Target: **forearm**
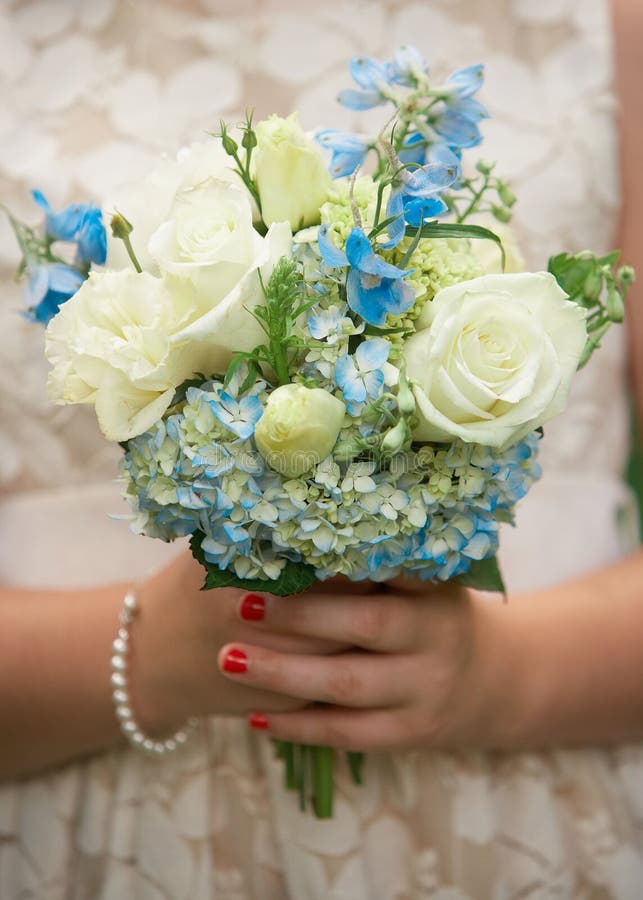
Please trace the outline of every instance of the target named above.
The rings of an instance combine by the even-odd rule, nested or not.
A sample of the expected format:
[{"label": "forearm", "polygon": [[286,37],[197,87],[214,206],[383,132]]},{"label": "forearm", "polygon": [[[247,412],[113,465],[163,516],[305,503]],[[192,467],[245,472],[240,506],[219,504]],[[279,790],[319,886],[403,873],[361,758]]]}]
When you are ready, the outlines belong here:
[{"label": "forearm", "polygon": [[64,592],[0,589],[0,759],[0,780],[40,769],[109,746],[119,740],[119,729],[111,704],[110,673],[111,643],[117,633],[119,612],[126,585]]},{"label": "forearm", "polygon": [[481,629],[489,690],[481,719],[484,744],[502,749],[527,749],[565,745],[598,745],[643,739],[643,552],[611,567],[550,590],[513,598],[506,604],[490,604],[483,610]]}]

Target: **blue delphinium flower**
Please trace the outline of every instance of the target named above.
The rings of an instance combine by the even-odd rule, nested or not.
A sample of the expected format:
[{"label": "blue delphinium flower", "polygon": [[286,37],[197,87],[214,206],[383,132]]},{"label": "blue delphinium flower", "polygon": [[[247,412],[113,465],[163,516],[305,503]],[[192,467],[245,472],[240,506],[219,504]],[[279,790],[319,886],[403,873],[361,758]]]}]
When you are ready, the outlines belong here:
[{"label": "blue delphinium flower", "polygon": [[389,74],[390,81],[408,87],[415,87],[420,77],[428,74],[428,66],[424,58],[418,49],[411,45],[407,45],[399,48],[394,55],[393,61],[387,64],[387,70]]},{"label": "blue delphinium flower", "polygon": [[447,80],[444,89],[450,93],[444,100],[445,105],[443,110],[435,119],[431,119],[431,126],[451,150],[471,148],[478,145],[482,139],[478,124],[483,118],[487,118],[489,114],[485,107],[472,96],[482,87],[484,69],[483,65],[475,65],[454,72]]},{"label": "blue delphinium flower", "polygon": [[389,247],[396,246],[404,236],[406,224],[417,228],[428,218],[432,218],[446,211],[448,207],[440,195],[443,191],[454,183],[458,176],[458,169],[441,163],[432,163],[426,166],[415,169],[402,168],[396,175],[387,206],[387,217],[398,217],[388,226],[389,242],[384,246]]},{"label": "blue delphinium flower", "polygon": [[101,265],[105,263],[107,245],[101,210],[91,204],[70,204],[58,213],[54,212],[42,191],[34,190],[32,195],[37,204],[46,211],[46,229],[48,236],[54,240],[66,242],[76,242],[79,260],[83,263],[95,263]]},{"label": "blue delphinium flower", "polygon": [[415,301],[415,293],[412,287],[403,280],[410,270],[403,270],[386,262],[374,252],[370,242],[361,228],[353,228],[346,242],[346,252],[341,251],[333,245],[328,234],[329,225],[321,225],[318,235],[319,250],[323,260],[331,268],[351,266],[346,283],[347,301],[350,308],[369,324],[379,326],[385,323],[387,314],[400,314],[411,308]]},{"label": "blue delphinium flower", "polygon": [[366,340],[359,344],[353,356],[346,354],[338,359],[335,368],[335,377],[337,385],[342,391],[349,411],[353,414],[359,409],[359,404],[363,403],[367,398],[376,399],[380,394],[384,384],[384,376],[383,367],[387,360],[391,346],[388,341],[380,338]]},{"label": "blue delphinium flower", "polygon": [[330,150],[332,154],[329,170],[332,177],[336,178],[352,174],[358,166],[362,165],[368,152],[370,145],[368,141],[358,135],[333,129],[325,129],[316,135],[317,142],[323,147]]},{"label": "blue delphinium flower", "polygon": [[380,62],[371,57],[354,57],[350,60],[349,67],[352,78],[362,90],[346,89],[340,92],[337,98],[342,105],[350,109],[357,110],[368,109],[387,102],[388,98],[387,88],[393,81],[394,73],[388,65]]},{"label": "blue delphinium flower", "polygon": [[25,294],[28,307],[27,314],[28,318],[46,325],[58,312],[61,305],[74,295],[84,281],[83,275],[75,269],[62,263],[52,263],[39,265],[28,269],[28,280]]}]

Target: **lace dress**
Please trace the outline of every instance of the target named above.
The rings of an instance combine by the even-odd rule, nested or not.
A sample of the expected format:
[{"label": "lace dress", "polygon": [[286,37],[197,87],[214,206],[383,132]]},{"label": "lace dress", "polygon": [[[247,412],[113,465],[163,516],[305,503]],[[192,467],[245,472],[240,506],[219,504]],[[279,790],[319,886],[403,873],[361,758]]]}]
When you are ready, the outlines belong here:
[{"label": "lace dress", "polygon": [[[565,247],[605,249],[613,243],[618,201],[610,28],[606,0],[385,0],[329,0],[304,7],[293,0],[33,0],[0,2],[0,196],[20,217],[35,217],[27,189],[38,185],[54,204],[107,195],[113,186],[144,171],[158,154],[211,129],[221,114],[235,120],[250,101],[260,115],[299,107],[304,126],[359,127],[353,113],[335,106],[334,95],[347,81],[345,60],[355,53],[387,54],[397,43],[416,42],[438,72],[483,60],[488,68],[484,98],[492,113],[483,150],[513,182],[521,199],[515,218],[532,267],[543,267],[549,252]],[[281,785],[281,769],[265,736],[249,734],[244,721],[212,720],[181,754],[155,762],[123,748],[0,788],[0,899],[5,900],[284,900],[416,900],[532,900],[548,898],[639,900],[643,887],[643,747],[508,754],[418,752],[368,756],[365,786],[358,788],[340,771],[335,819],[325,824],[303,814]],[[5,222],[0,223],[0,253],[3,281],[0,311],[0,583],[75,585],[110,579],[117,564],[123,578],[150,572],[177,550],[129,534],[126,524],[105,516],[121,509],[114,473],[117,454],[99,435],[90,409],[51,407],[44,395],[43,332],[19,318],[20,292],[10,280],[17,252]],[[627,551],[632,504],[620,478],[627,442],[622,335],[616,334],[577,381],[568,414],[548,428],[542,455],[546,475],[522,504],[517,528],[505,535],[502,557],[512,589],[543,587],[614,560]]]}]

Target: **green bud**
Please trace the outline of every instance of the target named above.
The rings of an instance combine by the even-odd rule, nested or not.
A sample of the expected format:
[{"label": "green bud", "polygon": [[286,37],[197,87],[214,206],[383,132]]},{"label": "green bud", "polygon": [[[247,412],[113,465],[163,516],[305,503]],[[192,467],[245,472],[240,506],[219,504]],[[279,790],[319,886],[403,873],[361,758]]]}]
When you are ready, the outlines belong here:
[{"label": "green bud", "polygon": [[380,446],[381,452],[387,455],[392,455],[404,450],[410,438],[410,430],[406,420],[403,417],[395,426],[388,431],[384,437]]},{"label": "green bud", "polygon": [[120,213],[116,212],[111,218],[110,223],[112,234],[115,238],[123,240],[131,234],[133,230],[133,225]]},{"label": "green bud", "polygon": [[232,156],[236,155],[238,149],[238,145],[236,141],[226,132],[228,131],[223,131],[221,137],[223,147],[225,151],[228,155]]},{"label": "green bud", "polygon": [[615,286],[610,286],[607,296],[606,305],[607,314],[611,322],[619,323],[623,321],[624,315],[624,305],[622,296]]},{"label": "green bud", "polygon": [[399,411],[403,416],[411,416],[415,411],[416,405],[414,396],[404,371],[400,371],[397,398],[397,403]]},{"label": "green bud", "polygon": [[505,206],[509,208],[513,207],[517,200],[516,196],[506,183],[502,182],[499,182],[497,188],[497,192],[500,199]]},{"label": "green bud", "polygon": [[599,271],[594,270],[589,273],[584,282],[583,287],[583,297],[594,302],[599,299],[603,286],[603,277]]},{"label": "green bud", "polygon": [[244,149],[249,150],[255,149],[253,148],[257,146],[257,137],[255,131],[250,128],[244,129],[244,131],[241,143]]},{"label": "green bud", "polygon": [[484,160],[479,160],[476,165],[476,170],[481,174],[486,176],[490,175],[496,163],[491,163]]},{"label": "green bud", "polygon": [[600,345],[601,340],[609,329],[611,322],[605,322],[597,329],[590,336],[586,343],[577,368],[580,369],[586,364],[593,353]]},{"label": "green bud", "polygon": [[636,276],[634,268],[626,265],[619,268],[617,272],[617,277],[624,288],[629,288],[636,278]]},{"label": "green bud", "polygon": [[511,214],[507,208],[493,205],[491,209],[493,216],[499,221],[503,223],[508,223],[511,219]]}]

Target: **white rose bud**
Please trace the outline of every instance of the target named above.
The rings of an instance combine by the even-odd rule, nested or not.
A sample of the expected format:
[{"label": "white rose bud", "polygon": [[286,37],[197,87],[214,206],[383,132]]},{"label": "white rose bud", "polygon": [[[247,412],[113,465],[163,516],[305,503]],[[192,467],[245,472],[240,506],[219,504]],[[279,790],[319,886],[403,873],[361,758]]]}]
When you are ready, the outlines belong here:
[{"label": "white rose bud", "polygon": [[254,435],[257,448],[264,459],[272,468],[289,478],[294,478],[305,474],[329,455],[334,448],[344,420],[345,406],[343,402],[323,389],[315,388],[311,389],[299,384],[288,384],[276,388],[269,397],[264,413],[256,426]]},{"label": "white rose bud", "polygon": [[321,152],[310,137],[300,127],[297,114],[293,114],[284,119],[274,115],[256,125],[257,146],[252,157],[254,176],[261,202],[263,220],[268,226],[274,222],[288,221],[294,231],[320,222],[320,207],[328,199],[331,186],[331,179]]},{"label": "white rose bud", "polygon": [[445,442],[456,438],[495,447],[507,447],[564,410],[572,381],[586,342],[585,311],[569,299],[551,274],[542,272],[485,276],[442,289],[424,309],[416,325],[417,331],[406,343],[403,351],[408,376],[415,381],[414,391],[419,422],[414,434],[415,440]]}]

